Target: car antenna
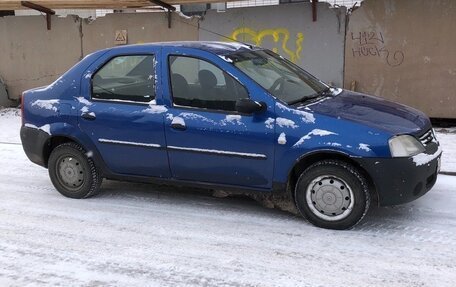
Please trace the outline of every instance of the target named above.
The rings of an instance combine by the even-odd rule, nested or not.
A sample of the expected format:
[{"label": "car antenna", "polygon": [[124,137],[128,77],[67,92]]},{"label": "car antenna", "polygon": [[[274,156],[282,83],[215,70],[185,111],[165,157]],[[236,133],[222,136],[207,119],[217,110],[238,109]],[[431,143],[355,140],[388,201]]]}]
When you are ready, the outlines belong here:
[{"label": "car antenna", "polygon": [[231,37],[224,35],[208,29],[202,27],[198,25],[194,25],[190,23],[183,21],[182,21],[179,19],[177,19],[178,21],[182,23],[199,29],[227,39],[244,45],[249,47],[251,49],[255,48],[256,46],[252,44],[240,41]]},{"label": "car antenna", "polygon": [[256,46],[252,44],[240,41],[231,37],[215,32],[201,27],[198,28],[200,29],[207,32],[214,34],[227,39],[231,40],[231,41],[239,43],[249,47],[251,49],[255,48]]}]

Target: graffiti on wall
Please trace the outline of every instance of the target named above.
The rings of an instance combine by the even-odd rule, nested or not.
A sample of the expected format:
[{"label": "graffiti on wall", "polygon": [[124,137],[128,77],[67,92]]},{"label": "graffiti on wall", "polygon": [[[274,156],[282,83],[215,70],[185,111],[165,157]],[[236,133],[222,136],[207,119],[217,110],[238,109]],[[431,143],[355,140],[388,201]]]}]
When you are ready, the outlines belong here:
[{"label": "graffiti on wall", "polygon": [[354,58],[359,57],[374,57],[383,58],[388,65],[392,67],[400,66],[403,62],[405,57],[404,52],[400,50],[391,51],[386,47],[384,39],[382,32],[368,31],[369,32],[364,31],[364,32],[355,33],[351,32],[351,39],[353,42],[352,55]]},{"label": "graffiti on wall", "polygon": [[271,49],[277,53],[280,47],[286,55],[291,61],[296,63],[300,58],[301,60],[302,44],[304,39],[304,35],[300,32],[296,34],[294,39],[295,49],[293,50],[290,46],[290,34],[289,30],[285,28],[267,29],[257,31],[253,29],[247,27],[243,27],[235,29],[231,34],[229,38],[239,41],[252,43],[260,47],[266,40],[270,39],[279,46],[277,46]]}]

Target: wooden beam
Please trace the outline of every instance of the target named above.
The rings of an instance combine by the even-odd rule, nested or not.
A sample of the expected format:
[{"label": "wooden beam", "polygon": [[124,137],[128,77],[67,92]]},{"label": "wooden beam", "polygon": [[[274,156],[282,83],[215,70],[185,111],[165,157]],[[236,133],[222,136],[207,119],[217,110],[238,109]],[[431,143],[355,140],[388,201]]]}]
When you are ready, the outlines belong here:
[{"label": "wooden beam", "polygon": [[313,22],[316,22],[317,20],[317,8],[318,0],[312,0],[312,14]]},{"label": "wooden beam", "polygon": [[47,30],[51,30],[51,15],[55,15],[57,13],[53,10],[42,6],[29,1],[21,1],[21,5],[28,8],[39,11],[40,12],[46,13],[46,18]]},{"label": "wooden beam", "polygon": [[21,1],[21,5],[28,8],[42,12],[48,14],[55,15],[55,11],[46,7],[39,5],[29,1]]},{"label": "wooden beam", "polygon": [[176,9],[175,7],[171,5],[160,0],[148,0],[152,3],[167,9],[169,11],[175,11]]}]

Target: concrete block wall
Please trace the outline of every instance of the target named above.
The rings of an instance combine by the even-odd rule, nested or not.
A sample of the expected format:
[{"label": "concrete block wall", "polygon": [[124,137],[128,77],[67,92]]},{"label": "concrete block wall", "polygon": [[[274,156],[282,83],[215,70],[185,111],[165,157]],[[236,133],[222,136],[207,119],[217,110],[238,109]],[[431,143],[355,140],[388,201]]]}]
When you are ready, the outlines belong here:
[{"label": "concrete block wall", "polygon": [[[65,18],[57,17],[52,17],[52,29],[47,31],[45,18],[41,16],[0,17],[0,75],[4,80],[9,92],[9,97],[18,100],[23,91],[32,88],[50,84],[72,66],[89,53],[101,49],[115,46],[115,30],[127,30],[128,44],[132,44],[162,41],[185,40],[198,40],[198,21],[184,18],[175,12],[172,17],[171,29],[169,29],[166,13],[123,13],[121,14],[110,14],[90,22],[75,16],[69,16]],[[0,104],[5,106],[12,103],[3,97]]]},{"label": "concrete block wall", "polygon": [[364,0],[360,8],[351,13],[347,29],[345,61],[345,87],[349,88],[355,82],[357,91],[376,95],[412,106],[425,112],[431,117],[456,119],[456,0]]},{"label": "concrete block wall", "polygon": [[8,88],[9,96],[13,99],[18,99],[23,90],[48,84],[57,78],[81,58],[80,27],[79,18],[73,17],[61,18],[53,17],[52,22],[52,30],[47,31],[45,18],[41,16],[27,16],[21,17],[10,16],[0,18],[0,74]]}]

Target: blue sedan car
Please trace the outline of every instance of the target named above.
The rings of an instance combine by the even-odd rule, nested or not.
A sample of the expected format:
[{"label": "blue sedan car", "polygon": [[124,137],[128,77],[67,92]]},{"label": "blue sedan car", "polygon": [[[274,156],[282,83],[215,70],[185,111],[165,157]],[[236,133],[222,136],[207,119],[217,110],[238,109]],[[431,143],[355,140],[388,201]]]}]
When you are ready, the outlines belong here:
[{"label": "blue sedan car", "polygon": [[317,226],[335,229],[346,229],[358,223],[366,213],[371,203],[384,206],[409,202],[425,194],[435,184],[439,168],[441,150],[428,117],[418,110],[379,98],[331,87],[297,66],[271,51],[238,43],[204,42],[173,42],[118,47],[102,50],[89,55],[50,85],[24,92],[22,97],[23,119],[21,137],[24,150],[30,160],[48,169],[52,183],[62,195],[73,198],[86,198],[98,193],[103,178],[109,179],[199,186],[236,192],[282,196],[294,204],[301,215]]}]

